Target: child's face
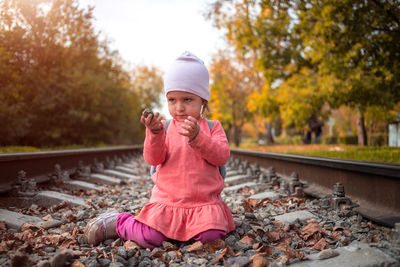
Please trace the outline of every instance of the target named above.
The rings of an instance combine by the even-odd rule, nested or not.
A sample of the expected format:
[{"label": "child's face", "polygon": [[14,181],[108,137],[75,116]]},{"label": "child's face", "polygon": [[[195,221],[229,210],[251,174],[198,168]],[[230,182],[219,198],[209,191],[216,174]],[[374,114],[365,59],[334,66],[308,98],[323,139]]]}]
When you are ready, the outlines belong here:
[{"label": "child's face", "polygon": [[199,120],[200,116],[200,113],[203,102],[202,98],[194,94],[188,92],[178,91],[171,91],[167,93],[167,99],[169,111],[171,115],[175,120],[180,121],[184,121],[189,115]]}]

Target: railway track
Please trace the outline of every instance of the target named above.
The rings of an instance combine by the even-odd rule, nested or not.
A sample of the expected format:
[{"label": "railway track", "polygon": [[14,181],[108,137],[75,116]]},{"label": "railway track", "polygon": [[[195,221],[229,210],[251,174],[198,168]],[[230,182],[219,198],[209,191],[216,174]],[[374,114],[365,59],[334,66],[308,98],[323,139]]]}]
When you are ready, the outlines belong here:
[{"label": "railway track", "polygon": [[[351,167],[349,163],[337,161],[325,161],[312,158],[232,150],[222,196],[232,211],[237,229],[229,234],[225,240],[206,244],[187,242],[165,242],[161,247],[150,250],[142,249],[133,242],[120,240],[108,240],[94,247],[90,247],[83,238],[83,228],[90,219],[109,209],[136,214],[149,199],[153,184],[149,176],[149,168],[141,156],[141,146],[114,149],[84,150],[4,155],[0,155],[0,222],[0,266],[213,266],[235,265],[240,266],[400,266],[400,229],[398,207],[398,194],[399,170],[397,165],[386,165],[382,171],[382,166],[358,165]],[[382,184],[387,196],[379,196],[379,200],[370,200],[365,195],[378,194]],[[367,189],[358,183],[366,183],[376,187],[368,192],[356,193]],[[362,175],[369,176],[366,182],[361,179]],[[379,206],[379,213],[370,215]]]}]

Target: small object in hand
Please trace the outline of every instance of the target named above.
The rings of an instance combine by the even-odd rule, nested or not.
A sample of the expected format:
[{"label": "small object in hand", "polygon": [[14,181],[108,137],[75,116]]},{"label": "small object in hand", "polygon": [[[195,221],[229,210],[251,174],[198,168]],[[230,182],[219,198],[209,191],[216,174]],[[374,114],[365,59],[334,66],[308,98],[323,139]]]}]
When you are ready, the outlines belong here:
[{"label": "small object in hand", "polygon": [[146,108],[143,112],[144,119],[145,118],[149,117],[147,116],[151,114],[154,115],[154,114],[150,109]]}]

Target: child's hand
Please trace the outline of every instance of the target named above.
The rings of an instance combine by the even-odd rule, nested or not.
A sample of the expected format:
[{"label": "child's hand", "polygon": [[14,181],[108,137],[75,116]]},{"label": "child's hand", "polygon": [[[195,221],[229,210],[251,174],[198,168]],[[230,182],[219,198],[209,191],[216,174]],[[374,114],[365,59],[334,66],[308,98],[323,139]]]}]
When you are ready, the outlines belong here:
[{"label": "child's hand", "polygon": [[154,133],[159,133],[162,129],[163,126],[162,125],[161,120],[162,118],[158,112],[157,111],[154,115],[152,112],[148,113],[148,112],[143,112],[142,117],[141,115],[140,122],[142,123],[150,130]]},{"label": "child's hand", "polygon": [[189,141],[191,141],[195,139],[199,132],[200,131],[200,127],[198,123],[196,118],[189,116],[185,119],[184,124],[181,126],[183,130],[178,133],[180,134],[189,137]]}]

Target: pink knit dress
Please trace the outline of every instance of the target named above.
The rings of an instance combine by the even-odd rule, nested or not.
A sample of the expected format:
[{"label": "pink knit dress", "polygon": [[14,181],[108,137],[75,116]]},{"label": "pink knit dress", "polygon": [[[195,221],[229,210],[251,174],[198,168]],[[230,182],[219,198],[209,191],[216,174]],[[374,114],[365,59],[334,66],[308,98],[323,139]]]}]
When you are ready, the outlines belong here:
[{"label": "pink knit dress", "polygon": [[214,121],[211,134],[206,119],[199,119],[200,131],[197,137],[190,144],[187,137],[179,134],[182,122],[172,120],[165,135],[165,130],[158,134],[153,134],[150,130],[146,130],[146,138],[144,144],[144,158],[150,165],[158,165],[157,172],[151,177],[155,185],[152,190],[152,195],[149,202],[135,219],[157,230],[169,238],[182,241],[186,241],[200,233],[212,229],[222,230],[228,233],[235,229],[231,212],[220,196],[224,183],[217,166],[225,165],[230,155],[229,145],[224,131],[219,121]]}]

